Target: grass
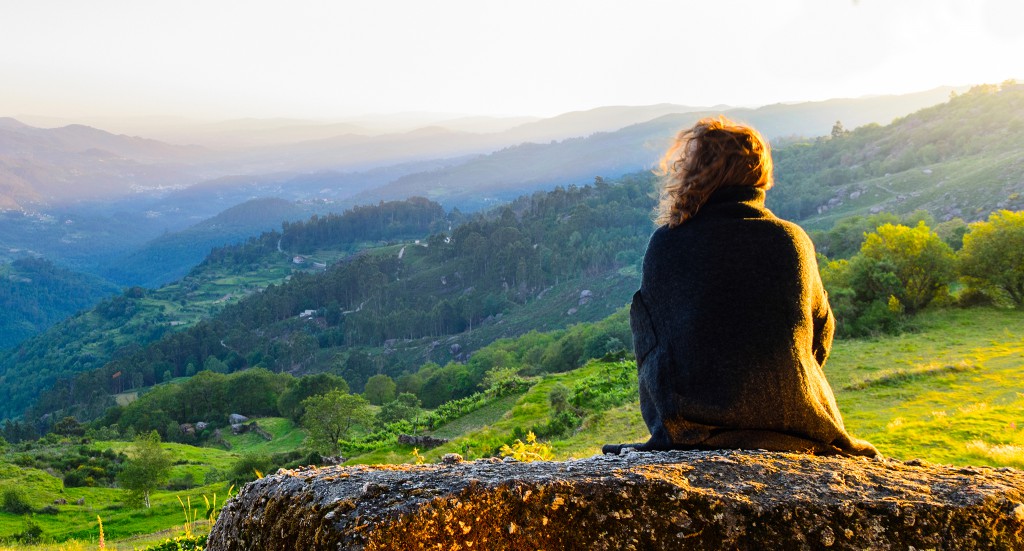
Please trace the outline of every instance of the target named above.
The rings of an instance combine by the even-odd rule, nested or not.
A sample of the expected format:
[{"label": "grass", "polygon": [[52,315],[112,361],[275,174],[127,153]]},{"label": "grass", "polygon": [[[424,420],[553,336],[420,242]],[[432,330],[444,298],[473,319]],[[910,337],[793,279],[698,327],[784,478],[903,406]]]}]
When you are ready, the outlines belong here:
[{"label": "grass", "polygon": [[[217,482],[179,491],[159,490],[152,494],[152,509],[133,509],[125,505],[123,491],[115,488],[86,487],[64,488],[60,478],[43,470],[19,467],[3,461],[0,455],[0,489],[10,486],[21,487],[35,512],[28,515],[16,515],[0,511],[0,539],[22,532],[30,520],[41,527],[45,538],[61,543],[32,546],[15,546],[0,543],[0,551],[7,549],[30,550],[60,550],[96,549],[98,534],[96,516],[102,517],[109,549],[126,550],[141,549],[183,533],[184,516],[178,499],[205,506],[203,497],[212,498],[216,495],[218,505],[222,504],[229,488],[225,482]],[[275,436],[269,443],[255,434],[228,436],[234,447],[231,451],[172,443],[161,444],[173,457],[170,479],[179,478],[191,473],[193,480],[202,483],[209,470],[228,471],[242,453],[252,452],[271,453],[296,449],[304,434],[289,420],[280,418],[256,419],[262,427]],[[133,443],[117,441],[97,441],[89,445],[96,450],[112,449],[116,452],[125,451]],[[56,514],[40,513],[41,509],[49,505],[56,506]],[[67,500],[67,505],[53,505],[57,499]],[[200,525],[199,534],[209,530]],[[80,499],[84,499],[84,505],[74,504]]]},{"label": "grass", "polygon": [[[917,317],[915,331],[896,336],[837,341],[825,369],[850,432],[875,444],[886,455],[904,459],[916,458],[941,463],[1024,467],[1024,383],[1024,310],[976,309],[928,310]],[[154,494],[152,511],[125,508],[120,490],[108,488],[64,488],[60,480],[47,472],[0,462],[0,486],[16,485],[24,489],[35,511],[61,497],[70,503],[85,497],[85,505],[60,505],[58,515],[35,514],[31,517],[53,540],[67,540],[65,544],[14,549],[55,550],[95,549],[97,515],[101,516],[113,549],[126,550],[162,541],[169,533],[160,531],[183,522],[178,496],[196,503],[216,492],[221,500],[225,491],[223,482],[179,492],[161,491]],[[444,453],[461,453],[467,460],[494,455],[501,445],[513,443],[515,433],[545,423],[553,413],[547,395],[557,383],[570,388],[588,376],[604,376],[610,368],[598,361],[575,370],[541,377],[525,393],[504,397],[435,430],[432,435],[452,439],[448,444],[421,453],[429,461],[437,461]],[[258,423],[276,437],[269,442],[254,434],[227,435],[232,451],[175,444],[162,444],[176,458],[172,477],[190,473],[200,482],[209,469],[228,470],[239,455],[249,452],[269,453],[300,448],[304,432],[285,418],[258,419]],[[643,442],[649,437],[636,400],[587,417],[575,432],[549,441],[557,459],[595,455],[605,443]],[[413,463],[411,446],[396,446],[351,458],[350,463]],[[25,517],[0,512],[0,538],[21,532],[27,524]],[[130,445],[124,442],[94,442],[93,448],[120,451]],[[152,541],[127,539],[141,534],[155,534]]]},{"label": "grass", "polygon": [[[918,458],[941,463],[1024,467],[1024,383],[1024,310],[975,309],[940,309],[923,312],[916,320],[916,331],[895,336],[836,341],[825,369],[850,432],[875,444],[885,455],[905,459]],[[571,387],[584,377],[601,374],[605,367],[596,362],[571,372],[543,377],[525,394],[494,403],[436,430],[435,435],[453,439],[448,444],[422,453],[430,461],[437,461],[444,453],[457,452],[470,459],[494,454],[497,448],[514,440],[513,431],[517,428],[524,431],[547,420],[552,412],[546,396],[557,383]],[[551,440],[557,459],[598,454],[603,443],[644,442],[649,437],[636,401],[587,417],[575,434]],[[411,462],[411,448],[393,448],[353,458],[352,463]]]},{"label": "grass", "polygon": [[[140,551],[181,535],[184,531],[184,525],[177,525],[153,533],[134,536],[117,540],[112,540],[105,537],[104,550],[109,551]],[[99,533],[98,524],[94,521],[95,533],[92,537],[71,539],[62,542],[31,544],[6,544],[0,543],[0,551],[94,551],[99,549]],[[192,527],[193,534],[197,536],[208,535],[213,525],[207,521],[197,521]],[[104,530],[105,536],[107,524],[104,520]]]},{"label": "grass", "polygon": [[919,316],[918,331],[894,337],[838,342],[825,369],[834,389],[848,428],[851,432],[872,442],[885,454],[904,459],[919,458],[942,463],[1024,466],[1024,353],[1024,310],[969,309],[928,311]]},{"label": "grass", "polygon": [[516,403],[522,395],[509,395],[494,401],[479,409],[452,421],[432,431],[431,435],[440,438],[456,438],[465,434],[482,429],[502,419]]},{"label": "grass", "polygon": [[261,428],[271,433],[274,438],[268,441],[257,434],[252,432],[239,435],[233,435],[227,430],[224,439],[232,446],[231,451],[235,454],[253,453],[270,454],[277,452],[290,451],[301,447],[306,434],[289,419],[283,418],[261,418],[255,420]]}]

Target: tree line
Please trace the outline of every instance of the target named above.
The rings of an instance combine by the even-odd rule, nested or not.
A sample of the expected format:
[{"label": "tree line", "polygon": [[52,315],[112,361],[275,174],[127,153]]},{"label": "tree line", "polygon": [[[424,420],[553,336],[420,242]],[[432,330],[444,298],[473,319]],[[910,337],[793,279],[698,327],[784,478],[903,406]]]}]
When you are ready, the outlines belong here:
[{"label": "tree line", "polygon": [[839,336],[862,336],[882,332],[898,331],[909,317],[934,303],[967,306],[980,304],[1024,307],[1024,212],[1003,211],[991,213],[988,219],[970,224],[964,233],[953,231],[951,235],[962,235],[955,248],[922,220],[911,226],[888,221],[865,233],[858,252],[847,259],[820,259],[819,266],[837,321]]}]

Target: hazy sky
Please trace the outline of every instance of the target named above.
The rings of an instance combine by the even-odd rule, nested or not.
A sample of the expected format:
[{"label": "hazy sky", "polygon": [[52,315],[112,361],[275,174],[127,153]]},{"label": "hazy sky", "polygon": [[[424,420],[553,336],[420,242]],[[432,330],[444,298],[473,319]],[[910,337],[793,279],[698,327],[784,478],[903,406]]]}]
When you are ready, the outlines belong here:
[{"label": "hazy sky", "polygon": [[917,91],[944,85],[995,83],[1024,76],[1024,3],[1017,0],[584,0],[342,0],[320,1],[292,0],[0,0],[0,116],[184,116],[204,118],[265,117],[338,118],[355,114],[412,111],[541,116],[605,105],[672,103],[691,105],[760,105],[777,102]]}]

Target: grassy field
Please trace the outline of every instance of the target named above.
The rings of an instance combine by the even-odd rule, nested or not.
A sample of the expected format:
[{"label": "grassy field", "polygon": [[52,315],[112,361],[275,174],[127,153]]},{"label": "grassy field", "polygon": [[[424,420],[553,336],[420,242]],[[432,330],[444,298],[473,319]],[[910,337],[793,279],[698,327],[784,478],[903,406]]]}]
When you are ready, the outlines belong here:
[{"label": "grassy field", "polygon": [[918,331],[891,338],[840,342],[835,348],[826,370],[835,390],[848,427],[854,433],[875,443],[884,454],[906,459],[920,458],[935,462],[962,464],[1004,465],[1024,468],[1024,310],[969,309],[927,312],[918,317]]},{"label": "grassy field", "polygon": [[[913,331],[896,336],[836,342],[826,368],[849,431],[874,443],[885,455],[905,459],[916,458],[941,463],[1024,467],[1024,343],[1024,310],[978,309],[933,310],[919,315]],[[108,541],[121,550],[140,548],[180,533],[184,517],[178,498],[197,504],[216,493],[221,502],[227,489],[223,481],[183,491],[158,491],[150,511],[126,508],[121,490],[110,488],[64,488],[60,479],[45,471],[12,465],[9,450],[0,463],[0,489],[14,485],[24,489],[35,512],[29,515],[0,514],[0,539],[24,531],[30,522],[37,524],[48,538],[68,543],[39,547],[4,547],[0,549],[71,550],[96,548],[97,516],[102,517]],[[493,455],[502,444],[510,444],[516,435],[547,422],[554,412],[547,396],[559,383],[571,389],[588,377],[606,377],[616,364],[593,362],[574,371],[538,377],[526,392],[493,400],[483,407],[435,429],[432,435],[450,439],[446,445],[421,453],[429,461],[437,461],[444,453],[456,452],[470,460]],[[300,447],[305,434],[288,419],[259,419],[259,424],[275,436],[270,442],[253,433],[227,436],[231,451],[163,443],[176,459],[171,478],[189,475],[201,484],[210,470],[224,472],[243,454],[289,451]],[[585,416],[580,427],[559,438],[548,439],[557,459],[593,456],[604,443],[643,442],[648,436],[636,399],[618,406]],[[398,445],[351,458],[350,463],[413,463],[412,447]],[[93,442],[91,448],[123,451],[130,445],[124,442]],[[57,506],[55,515],[39,512],[60,497],[70,504]],[[85,505],[72,504],[82,497]]]},{"label": "grassy field", "polygon": [[[124,492],[115,488],[83,487],[65,488],[60,478],[43,470],[20,467],[7,462],[0,462],[0,491],[12,485],[22,489],[34,512],[28,515],[0,514],[0,538],[7,538],[25,531],[32,523],[42,529],[45,539],[60,542],[71,541],[85,549],[94,549],[99,534],[97,517],[102,518],[107,541],[116,543],[115,549],[129,549],[142,548],[182,533],[186,516],[179,498],[197,510],[201,519],[206,509],[206,499],[222,504],[229,490],[227,482],[217,482],[179,491],[159,490],[152,495],[152,509],[133,509],[124,503]],[[200,485],[210,470],[227,472],[243,453],[270,453],[294,449],[304,434],[285,419],[260,419],[260,425],[276,436],[269,442],[253,434],[227,436],[233,451],[168,443],[161,444],[173,457],[170,479],[180,478],[189,473]],[[93,442],[90,447],[98,450],[111,449],[116,452],[124,451],[132,445],[127,442]],[[59,546],[13,547],[0,545],[0,549],[59,549]],[[58,499],[66,500],[68,504],[54,505]],[[47,513],[41,512],[48,506],[54,507]],[[197,534],[209,529],[199,526]],[[70,550],[80,547],[64,547]]]},{"label": "grassy field", "polygon": [[[904,459],[919,458],[938,463],[969,464],[1024,467],[1024,311],[992,309],[949,309],[924,312],[916,319],[915,330],[897,336],[837,341],[825,369],[850,432],[874,443],[885,455]],[[423,454],[430,460],[455,451],[472,458],[487,454],[502,444],[510,442],[515,427],[525,430],[546,420],[552,413],[546,394],[559,382],[570,387],[585,376],[599,374],[603,368],[598,362],[580,369],[546,377],[512,403],[499,402],[457,421],[458,429],[441,426],[436,435],[455,438],[448,444]],[[588,417],[573,435],[550,441],[557,458],[584,457],[598,453],[604,443],[644,442],[649,436],[639,412],[638,400]],[[355,458],[353,462],[409,461],[409,450],[399,454],[379,453]],[[474,417],[487,418],[483,426]]]}]

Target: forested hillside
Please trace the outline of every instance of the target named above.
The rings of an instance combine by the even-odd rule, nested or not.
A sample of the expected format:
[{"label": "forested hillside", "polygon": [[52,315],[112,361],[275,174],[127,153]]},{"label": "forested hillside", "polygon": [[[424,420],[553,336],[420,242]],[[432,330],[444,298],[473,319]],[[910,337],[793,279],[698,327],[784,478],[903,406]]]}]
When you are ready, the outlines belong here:
[{"label": "forested hillside", "polygon": [[285,234],[270,232],[245,244],[220,248],[213,251],[208,260],[176,283],[153,290],[133,287],[89,310],[72,317],[0,356],[0,383],[10,392],[0,416],[18,415],[35,395],[59,378],[101,367],[117,355],[124,355],[168,334],[188,328],[220,311],[227,304],[236,302],[274,283],[282,283],[295,272],[316,271],[363,248],[381,244],[379,240],[417,238],[448,225],[440,206],[415,199],[359,208],[331,218],[340,227],[351,229],[349,217],[357,219],[367,229],[350,233],[333,233],[333,241],[302,264],[296,264],[294,254],[278,246],[280,242],[293,239],[301,243],[306,231],[303,224],[288,225]]},{"label": "forested hillside", "polygon": [[[395,376],[414,371],[426,360],[445,361],[471,350],[440,344],[447,336],[486,332],[488,340],[537,328],[558,328],[582,317],[572,317],[577,310],[599,320],[624,304],[636,283],[636,265],[651,228],[653,176],[639,175],[614,184],[599,180],[592,186],[566,188],[522,198],[505,207],[424,239],[361,252],[320,272],[297,272],[283,285],[275,285],[231,305],[212,318],[139,349],[124,349],[102,368],[65,380],[43,395],[32,413],[35,418],[49,412],[93,417],[112,403],[110,395],[208,369],[227,372],[253,367],[296,373],[333,370],[342,373],[352,387],[359,390],[370,376],[382,372]],[[330,223],[318,218],[307,224],[287,226],[283,238],[268,234],[247,244],[215,251],[203,266],[219,265],[223,271],[240,270],[281,244],[293,243],[297,250],[312,250],[332,242]],[[50,384],[21,369],[29,364],[15,361],[20,378],[9,368],[5,375],[15,397],[7,410],[11,415],[29,404],[27,398]],[[520,310],[531,313],[528,321],[515,320]],[[371,223],[360,226],[376,231]]]},{"label": "forested hillside", "polygon": [[213,217],[179,232],[166,234],[155,239],[139,250],[110,262],[103,274],[111,280],[123,285],[136,285],[152,289],[184,277],[192,268],[206,257],[212,249],[236,243],[280,226],[283,221],[292,221],[307,218],[310,211],[295,203],[281,199],[267,198],[250,200],[226,210]]},{"label": "forested hillside", "polygon": [[774,153],[777,185],[768,197],[768,205],[779,215],[825,230],[839,218],[855,214],[871,214],[883,211],[904,214],[917,209],[927,210],[942,222],[958,216],[969,220],[982,219],[995,208],[1024,209],[1024,160],[1019,153],[1024,147],[1024,85],[1010,82],[1001,86],[989,85],[977,87],[942,104],[922,110],[897,120],[887,126],[869,125],[850,131],[838,124],[829,137],[777,147]]},{"label": "forested hillside", "polygon": [[37,333],[81,310],[90,308],[101,299],[114,294],[118,291],[116,287],[95,277],[77,273],[55,266],[47,260],[25,257],[6,265],[0,264],[0,302],[3,306],[3,312],[0,316],[0,350],[10,348]]},{"label": "forested hillside", "polygon": [[[58,378],[64,380],[32,415],[67,410],[87,416],[97,415],[113,392],[132,390],[207,369],[231,371],[257,366],[296,373],[330,371],[344,375],[357,390],[371,375],[384,372],[397,377],[429,361],[443,362],[461,357],[497,338],[526,332],[533,328],[554,329],[581,318],[566,314],[591,303],[587,316],[605,315],[626,301],[649,232],[654,178],[645,172],[612,184],[599,178],[593,186],[560,188],[523,197],[483,215],[468,217],[456,211],[447,214],[424,200],[388,203],[284,226],[284,233],[270,232],[241,245],[215,249],[192,275],[167,288],[177,294],[160,310],[146,293],[142,299],[125,296],[89,314],[109,328],[84,338],[97,325],[72,321],[60,332],[32,341],[2,360],[3,375],[15,391],[4,415],[17,415]],[[777,186],[768,194],[769,205],[780,215],[826,231],[841,215],[863,215],[834,232],[816,231],[824,253],[849,257],[857,252],[864,233],[874,231],[873,221],[900,222],[899,216],[876,220],[865,216],[888,209],[935,227],[950,246],[957,247],[967,225],[955,218],[980,219],[997,208],[1022,209],[1024,166],[1016,152],[1024,142],[1024,86],[1010,84],[980,87],[885,126],[867,126],[848,132],[838,123],[829,138],[781,144],[775,148]],[[244,292],[223,294],[230,300],[217,301],[207,292],[208,307],[182,319],[205,275],[248,285]],[[125,333],[116,318],[148,321]],[[909,214],[918,207],[930,209],[929,217]],[[148,309],[158,311],[155,318],[134,315]],[[256,275],[270,268],[276,276],[262,279]],[[89,372],[73,382],[70,374]]]}]

